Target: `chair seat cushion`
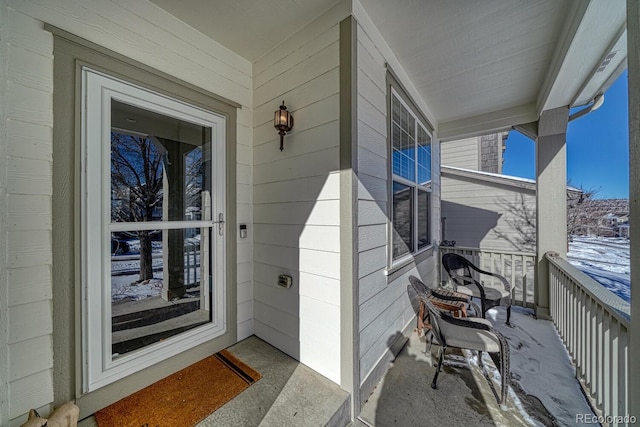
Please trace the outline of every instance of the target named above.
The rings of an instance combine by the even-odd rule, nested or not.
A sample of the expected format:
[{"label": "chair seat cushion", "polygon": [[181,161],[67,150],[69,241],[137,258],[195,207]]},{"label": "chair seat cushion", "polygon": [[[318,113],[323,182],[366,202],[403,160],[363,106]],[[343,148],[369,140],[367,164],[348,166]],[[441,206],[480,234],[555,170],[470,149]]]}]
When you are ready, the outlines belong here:
[{"label": "chair seat cushion", "polygon": [[[500,352],[500,346],[499,341],[496,335],[489,331],[456,325],[450,323],[443,319],[440,323],[440,327],[444,336],[446,337],[446,342],[447,346],[490,352]],[[492,326],[488,320],[480,318],[466,318],[467,321]]]}]

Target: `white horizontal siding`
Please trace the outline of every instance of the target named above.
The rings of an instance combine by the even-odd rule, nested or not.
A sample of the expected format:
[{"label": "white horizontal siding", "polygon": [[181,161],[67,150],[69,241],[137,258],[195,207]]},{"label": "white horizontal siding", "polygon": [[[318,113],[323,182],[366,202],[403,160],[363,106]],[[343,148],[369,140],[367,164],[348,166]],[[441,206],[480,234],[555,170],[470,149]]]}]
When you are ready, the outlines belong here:
[{"label": "white horizontal siding", "polygon": [[36,124],[15,120],[10,120],[6,122],[7,141],[12,141],[6,146],[7,155],[16,158],[21,158],[45,161],[52,161],[51,128],[46,125]]},{"label": "white horizontal siding", "polygon": [[9,381],[14,381],[53,368],[52,344],[50,335],[44,335],[28,340],[21,341],[9,347],[9,374],[10,372]]},{"label": "white horizontal siding", "polygon": [[[240,339],[253,334],[253,274],[252,217],[253,147],[252,64],[178,20],[150,2],[111,1],[90,0],[79,3],[73,0],[48,1],[44,0],[0,0],[0,116],[0,242],[0,291],[9,297],[0,303],[3,324],[8,324],[6,335],[0,334],[0,393],[8,399],[0,399],[0,425],[21,424],[27,409],[47,407],[53,401],[52,352],[52,284],[51,280],[52,260],[52,144],[53,36],[43,29],[43,21],[135,60],[242,105],[237,114],[237,222],[249,224],[247,239],[238,239],[238,335]],[[231,232],[238,232],[237,224],[232,224]]]},{"label": "white horizontal siding", "polygon": [[243,105],[251,105],[251,64],[247,61],[173,17],[162,9],[148,2],[130,2],[125,0],[76,2],[72,0],[63,0],[53,3],[46,0],[10,0],[10,6],[37,19],[44,21],[98,44],[222,96],[236,101]]},{"label": "white horizontal siding", "polygon": [[[339,22],[346,12],[345,5],[341,3],[308,25],[254,64],[254,149],[253,188],[254,254],[254,302],[256,334],[270,343],[336,382],[340,379],[340,286],[340,229],[339,84]],[[273,126],[273,113],[284,100],[295,119],[294,129],[284,138],[284,151],[278,151],[279,137]],[[292,275],[294,285],[287,289],[277,286],[278,274]],[[318,327],[317,318],[330,319]]]},{"label": "white horizontal siding", "polygon": [[333,200],[339,198],[339,173],[333,173],[328,174],[276,181],[260,184],[255,184],[254,189],[255,193],[254,198],[254,203],[282,203],[298,201]]},{"label": "white horizontal siding", "polygon": [[38,195],[11,194],[7,197],[8,203],[8,220],[7,229],[11,231],[42,230],[50,230],[52,225],[51,206],[51,198],[47,195]]},{"label": "white horizontal siding", "polygon": [[275,245],[301,249],[318,250],[329,252],[339,252],[340,244],[340,239],[339,228],[332,226],[294,225],[281,225],[273,224],[268,227],[260,227],[257,231],[254,239],[256,244]]},{"label": "white horizontal siding", "polygon": [[[340,262],[340,257],[338,252],[323,251],[313,249],[291,248],[273,245],[274,244],[264,244],[254,243],[254,259],[257,264],[263,264],[272,265],[287,269],[321,276],[334,279],[339,279],[338,267]],[[270,282],[277,281],[276,277]]]},{"label": "white horizontal siding", "polygon": [[51,267],[45,264],[30,267],[9,269],[7,276],[8,276],[7,282],[9,286],[8,298],[10,307],[40,301],[52,299],[52,284]]},{"label": "white horizontal siding", "polygon": [[13,419],[11,423],[12,426],[17,426],[26,419],[26,416],[20,414],[26,414],[32,407],[30,402],[48,402],[52,400],[53,394],[53,378],[49,369],[45,369],[34,374],[9,383],[9,395],[11,399],[9,416]]}]

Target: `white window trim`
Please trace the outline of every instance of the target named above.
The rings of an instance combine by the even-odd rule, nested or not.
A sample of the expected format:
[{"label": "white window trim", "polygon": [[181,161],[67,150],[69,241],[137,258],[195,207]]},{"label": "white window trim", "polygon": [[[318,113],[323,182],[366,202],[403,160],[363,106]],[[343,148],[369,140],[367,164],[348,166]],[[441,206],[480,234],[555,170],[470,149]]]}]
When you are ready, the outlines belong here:
[{"label": "white window trim", "polygon": [[[389,161],[390,175],[389,188],[391,188],[389,201],[388,254],[388,267],[384,272],[388,276],[413,262],[416,257],[423,253],[433,248],[432,224],[430,219],[429,224],[430,243],[422,248],[417,249],[399,257],[394,259],[393,254],[393,183],[395,182],[412,187],[416,192],[417,197],[417,189],[428,192],[430,199],[429,208],[432,209],[432,188],[433,176],[424,186],[417,182],[418,169],[417,158],[414,169],[414,181],[409,180],[393,173],[393,102],[394,96],[409,111],[415,119],[416,129],[420,126],[428,134],[431,139],[431,148],[433,148],[433,134],[430,130],[430,127],[425,124],[420,117],[395,88],[391,85],[390,89],[391,95],[389,98],[389,114],[388,121],[390,125],[389,130]],[[418,204],[416,196],[413,211],[413,215],[412,220],[414,221],[413,234],[414,243],[417,247],[418,235],[417,224]],[[433,174],[433,152],[431,152],[431,174]],[[417,131],[415,137],[415,143],[417,148]]]},{"label": "white window trim", "polygon": [[[90,392],[226,333],[226,281],[225,262],[226,234],[220,237],[214,220],[189,221],[187,226],[211,228],[214,239],[212,243],[214,252],[220,256],[213,256],[211,262],[212,281],[219,285],[214,287],[211,322],[113,360],[111,352],[111,298],[110,279],[110,252],[99,248],[110,247],[110,232],[128,225],[112,225],[110,215],[110,167],[111,99],[212,128],[213,179],[215,187],[212,208],[215,218],[219,212],[226,215],[225,196],[226,181],[225,164],[226,119],[222,116],[144,88],[84,67],[82,71],[81,174],[81,214],[82,324],[83,392]],[[135,229],[150,227],[157,229],[186,225],[181,222],[157,223],[141,225]]]}]

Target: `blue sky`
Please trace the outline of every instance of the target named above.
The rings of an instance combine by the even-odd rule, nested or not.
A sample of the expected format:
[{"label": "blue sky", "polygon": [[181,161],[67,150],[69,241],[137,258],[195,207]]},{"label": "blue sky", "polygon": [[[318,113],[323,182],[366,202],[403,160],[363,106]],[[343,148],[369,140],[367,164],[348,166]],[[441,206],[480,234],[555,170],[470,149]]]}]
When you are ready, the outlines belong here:
[{"label": "blue sky", "polygon": [[[614,83],[605,94],[604,104],[597,110],[569,123],[567,135],[567,176],[572,186],[600,190],[596,193],[595,198],[628,198],[629,190],[628,108],[627,75],[626,70]],[[535,179],[535,146],[533,141],[516,131],[511,131],[507,140],[507,148],[504,154],[503,174]]]}]

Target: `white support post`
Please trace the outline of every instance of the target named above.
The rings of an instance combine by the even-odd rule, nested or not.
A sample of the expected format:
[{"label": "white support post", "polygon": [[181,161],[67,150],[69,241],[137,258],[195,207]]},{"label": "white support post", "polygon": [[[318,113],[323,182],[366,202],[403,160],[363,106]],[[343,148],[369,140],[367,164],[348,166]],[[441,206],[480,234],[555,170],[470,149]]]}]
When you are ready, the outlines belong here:
[{"label": "white support post", "polygon": [[545,258],[545,253],[551,251],[559,253],[561,257],[566,257],[567,248],[566,193],[566,135],[569,107],[560,107],[542,112],[538,125],[538,135],[536,141],[536,193],[537,205],[536,228],[537,252],[538,259],[537,264],[535,305],[536,315],[540,318],[550,319],[550,298],[549,269],[548,262]]},{"label": "white support post", "polygon": [[630,239],[631,291],[631,322],[629,334],[629,338],[628,403],[629,415],[640,419],[640,364],[640,267],[640,213],[640,5],[637,0],[627,0],[628,88],[629,116],[629,155],[630,165],[629,169],[630,207]]}]

